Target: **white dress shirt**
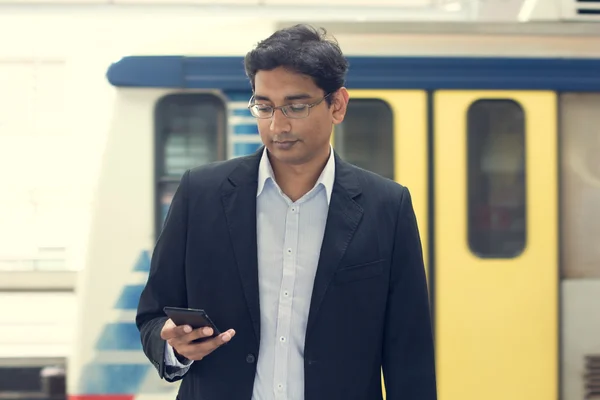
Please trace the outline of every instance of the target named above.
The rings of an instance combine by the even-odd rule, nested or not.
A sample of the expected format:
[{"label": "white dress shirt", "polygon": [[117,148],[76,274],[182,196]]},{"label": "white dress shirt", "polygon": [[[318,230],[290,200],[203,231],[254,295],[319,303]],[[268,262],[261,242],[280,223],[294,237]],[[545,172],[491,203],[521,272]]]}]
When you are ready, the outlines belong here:
[{"label": "white dress shirt", "polygon": [[[259,353],[252,400],[269,400],[273,399],[304,400],[304,342],[312,291],[335,177],[335,164],[333,148],[325,167],[313,188],[296,202],[292,202],[281,190],[277,184],[265,148],[259,166],[257,196],[257,236],[259,291],[261,332]],[[180,367],[172,376],[183,375],[192,363],[181,364],[167,342],[165,356],[166,365]]]}]

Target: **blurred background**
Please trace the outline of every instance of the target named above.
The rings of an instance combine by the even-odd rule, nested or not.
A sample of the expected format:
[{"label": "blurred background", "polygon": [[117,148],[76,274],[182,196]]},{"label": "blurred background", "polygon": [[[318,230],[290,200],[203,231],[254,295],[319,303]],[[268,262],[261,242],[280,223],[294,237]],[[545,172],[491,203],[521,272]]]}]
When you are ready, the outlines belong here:
[{"label": "blurred background", "polygon": [[255,122],[246,108],[251,92],[242,67],[242,58],[257,42],[282,27],[303,23],[326,28],[338,41],[351,62],[347,83],[351,96],[347,119],[334,129],[333,145],[344,159],[406,185],[411,190],[421,233],[432,302],[441,400],[600,400],[600,0],[0,0],[0,399],[174,399],[177,387],[161,381],[142,352],[134,322],[136,303],[148,273],[151,251],[181,174],[192,166],[254,153],[260,145]]}]

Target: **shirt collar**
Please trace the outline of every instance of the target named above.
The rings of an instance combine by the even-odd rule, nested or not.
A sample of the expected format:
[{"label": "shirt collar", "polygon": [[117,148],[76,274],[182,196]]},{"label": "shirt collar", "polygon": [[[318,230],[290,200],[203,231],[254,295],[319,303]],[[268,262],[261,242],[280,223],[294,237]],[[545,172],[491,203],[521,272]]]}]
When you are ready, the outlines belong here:
[{"label": "shirt collar", "polygon": [[[330,153],[328,161],[320,175],[315,185],[316,186],[322,183],[326,191],[328,206],[330,202],[335,176],[335,162],[333,149],[330,145]],[[258,173],[258,179],[257,198],[262,192],[266,182],[269,178],[276,184],[272,167],[267,154],[267,148],[265,147],[260,161]]]}]

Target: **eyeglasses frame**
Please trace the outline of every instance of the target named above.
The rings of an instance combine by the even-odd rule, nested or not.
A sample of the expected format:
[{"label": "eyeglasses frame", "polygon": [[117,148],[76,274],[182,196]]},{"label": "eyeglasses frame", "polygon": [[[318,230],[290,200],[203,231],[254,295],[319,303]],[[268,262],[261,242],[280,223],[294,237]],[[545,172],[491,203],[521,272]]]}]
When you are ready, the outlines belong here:
[{"label": "eyeglasses frame", "polygon": [[[288,104],[280,106],[275,106],[263,105],[272,109],[272,111],[269,116],[265,117],[260,117],[252,113],[251,108],[262,103],[253,103],[254,97],[254,93],[249,101],[247,108],[249,109],[252,116],[258,119],[268,119],[273,117],[275,112],[277,109],[281,110],[284,116],[291,119],[302,119],[307,118],[310,114],[310,110],[315,107],[322,103],[322,102],[334,92],[330,92],[318,100],[314,102],[309,104],[303,103],[292,104]],[[308,110],[307,115],[302,117],[292,117],[287,114],[286,110],[294,106],[307,106]]]}]

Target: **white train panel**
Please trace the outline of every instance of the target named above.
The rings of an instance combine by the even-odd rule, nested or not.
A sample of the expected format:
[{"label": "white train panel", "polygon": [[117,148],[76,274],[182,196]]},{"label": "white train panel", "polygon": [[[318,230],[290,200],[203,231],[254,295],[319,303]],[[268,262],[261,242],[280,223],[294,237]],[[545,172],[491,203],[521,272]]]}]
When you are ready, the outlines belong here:
[{"label": "white train panel", "polygon": [[27,292],[5,292],[0,294],[0,354],[0,358],[68,358],[72,347],[76,322],[76,306],[77,298],[74,292],[59,293]]}]

